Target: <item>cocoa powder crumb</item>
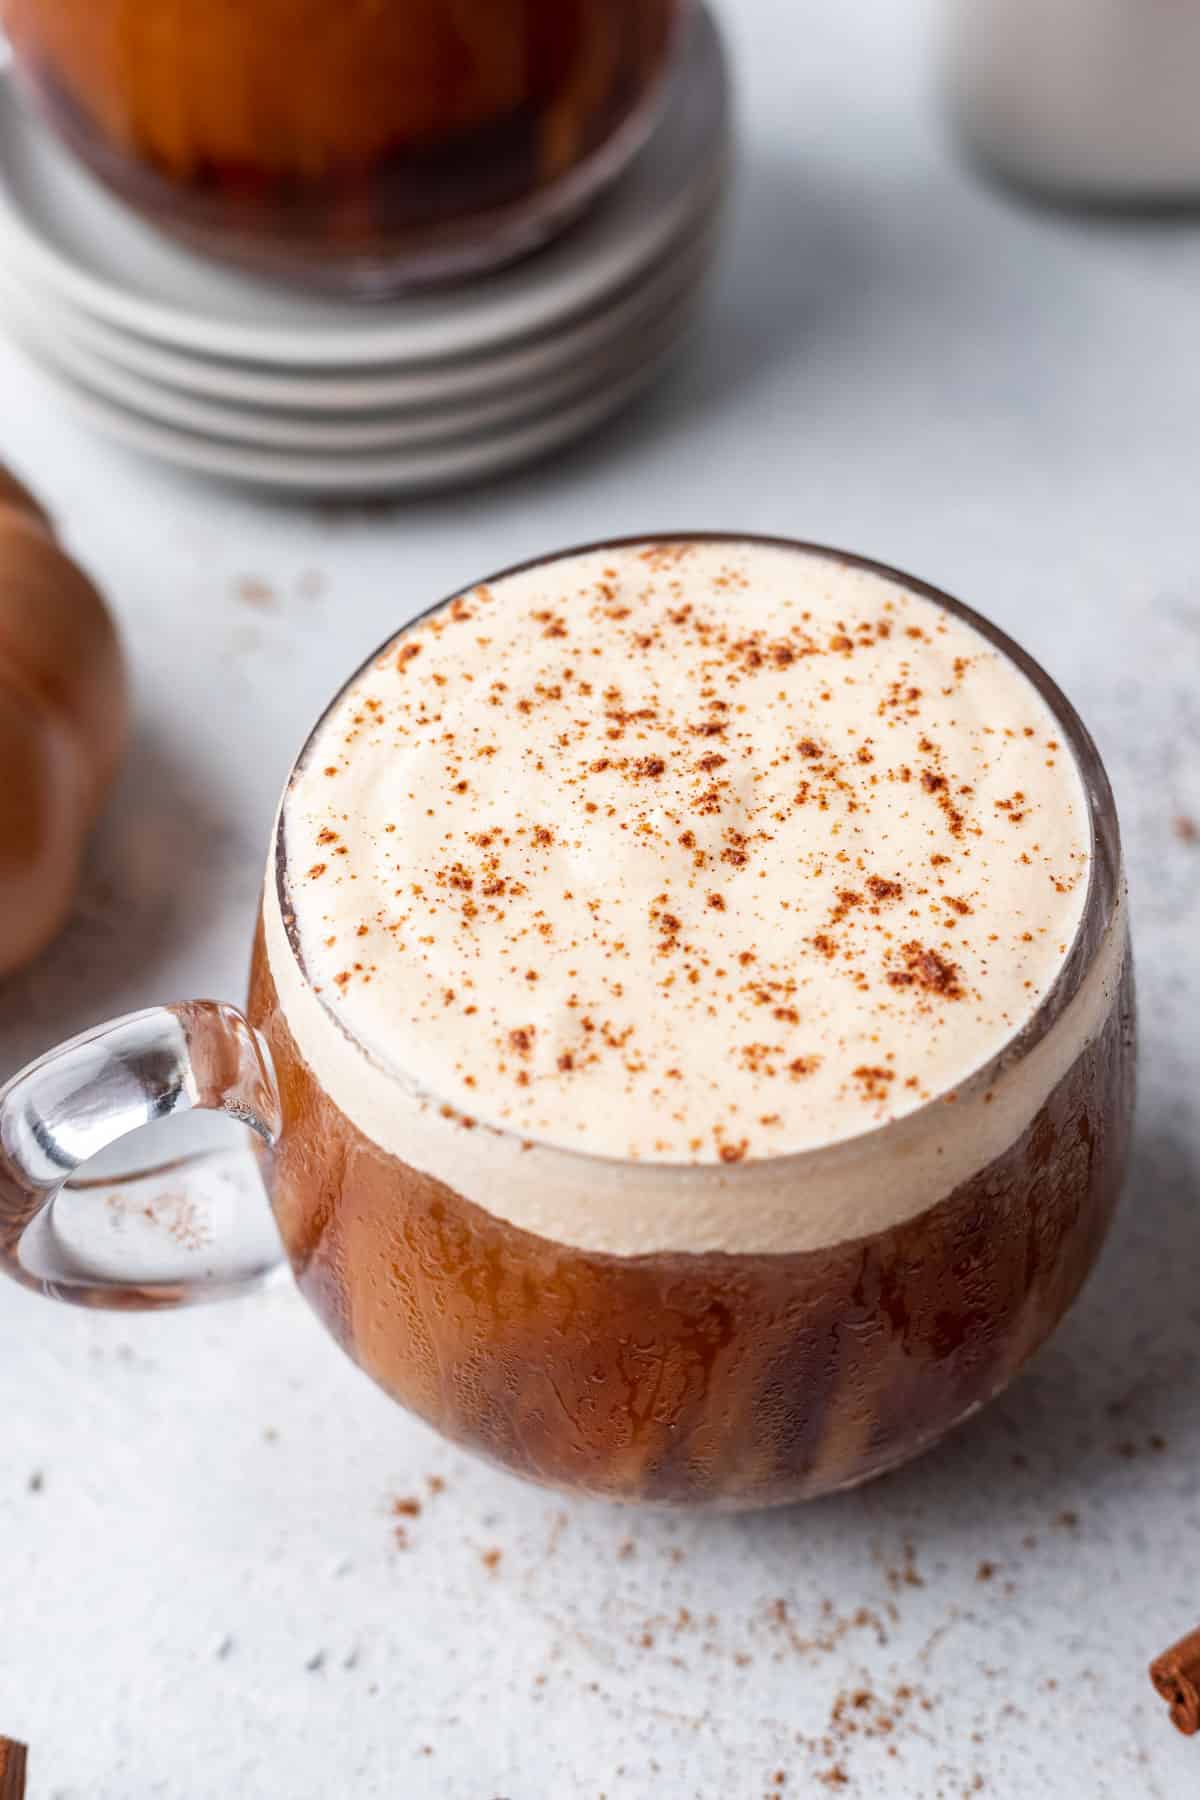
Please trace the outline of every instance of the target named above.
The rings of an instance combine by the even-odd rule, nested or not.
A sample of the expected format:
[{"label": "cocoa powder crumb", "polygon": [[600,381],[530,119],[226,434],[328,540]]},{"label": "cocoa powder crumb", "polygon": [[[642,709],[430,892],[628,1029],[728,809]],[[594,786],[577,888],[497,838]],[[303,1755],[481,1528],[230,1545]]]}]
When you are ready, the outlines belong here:
[{"label": "cocoa powder crumb", "polygon": [[903,895],[903,888],[901,883],[876,876],[870,876],[866,883],[868,891],[877,902],[882,902],[901,899]]},{"label": "cocoa powder crumb", "polygon": [[863,1099],[870,1102],[885,1102],[889,1095],[889,1085],[895,1078],[895,1071],[887,1067],[861,1065],[852,1072],[853,1079],[859,1083]]},{"label": "cocoa powder crumb", "polygon": [[277,603],[275,592],[267,581],[257,576],[243,576],[236,584],[236,596],[242,604],[255,610],[264,611],[274,610]]},{"label": "cocoa powder crumb", "polygon": [[887,982],[895,988],[917,987],[926,992],[948,1000],[958,1000],[965,996],[958,967],[935,950],[925,946],[915,939],[901,946],[902,966],[889,969],[886,974]]}]

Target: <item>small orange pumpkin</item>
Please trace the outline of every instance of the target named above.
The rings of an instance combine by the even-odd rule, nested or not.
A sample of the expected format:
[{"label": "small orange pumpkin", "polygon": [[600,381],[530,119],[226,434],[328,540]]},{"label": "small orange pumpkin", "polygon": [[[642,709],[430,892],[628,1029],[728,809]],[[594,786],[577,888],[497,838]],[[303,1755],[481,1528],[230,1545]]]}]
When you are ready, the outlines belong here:
[{"label": "small orange pumpkin", "polygon": [[20,483],[0,466],[0,976],[20,967],[46,946],[65,922],[78,882],[85,842],[114,774],[126,734],[128,709],[125,668],[114,623],[96,588],[57,544],[48,516]]}]

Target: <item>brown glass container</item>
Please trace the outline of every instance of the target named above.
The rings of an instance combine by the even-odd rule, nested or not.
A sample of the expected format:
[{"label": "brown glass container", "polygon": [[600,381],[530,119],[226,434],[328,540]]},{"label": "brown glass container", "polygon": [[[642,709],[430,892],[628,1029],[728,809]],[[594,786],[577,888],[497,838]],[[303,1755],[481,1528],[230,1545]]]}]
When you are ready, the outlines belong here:
[{"label": "brown glass container", "polygon": [[316,284],[373,293],[490,266],[522,252],[564,225],[628,161],[649,127],[685,0],[294,0],[2,0],[0,13],[25,79],[60,134],[101,181],[156,223],[207,251]]},{"label": "brown glass container", "polygon": [[[280,823],[253,957],[248,1017],[210,1001],[155,1008],[100,1027],[43,1057],[0,1089],[0,1269],[39,1291],[93,1306],[170,1306],[252,1286],[268,1276],[279,1248],[254,1228],[261,1214],[202,1159],[164,1171],[161,1201],[135,1193],[114,1212],[112,1183],[68,1189],[71,1173],[141,1122],[194,1107],[220,1110],[252,1125],[264,1142],[262,1169],[287,1256],[303,1291],[343,1348],[386,1392],[452,1438],[532,1480],[617,1499],[733,1508],[780,1504],[862,1481],[914,1455],[999,1391],[1065,1315],[1102,1246],[1125,1168],[1135,1085],[1134,1002],[1118,830],[1109,785],[1085,728],[1050,680],[996,628],[918,581],[838,553],[785,545],[876,570],[964,617],[1035,683],[1079,768],[1087,797],[1092,856],[1081,921],[1056,981],[1021,1032],[954,1091],[882,1126],[821,1148],[729,1165],[631,1164],[473,1124],[350,1041],[309,981],[290,929],[287,843]],[[635,1183],[647,1216],[683,1195],[701,1211],[718,1183],[723,1206],[764,1179],[802,1218],[808,1186],[862,1196],[904,1166],[936,1184],[937,1153],[955,1150],[956,1185],[887,1184],[889,1226],[820,1247],[778,1254],[668,1251],[628,1256],[589,1251],[512,1225],[490,1201],[522,1184],[559,1203],[537,1215],[564,1220],[562,1233]],[[368,1087],[378,1132],[413,1158],[390,1153],[352,1118]],[[129,1221],[146,1220],[147,1241],[132,1254]],[[300,1043],[326,1068],[324,1085]]]},{"label": "brown glass container", "polygon": [[[1069,704],[1039,668],[992,625],[922,584],[897,577],[968,619],[1028,674],[1050,706],[1082,770],[1090,806],[1094,861],[1082,923],[1057,984],[1018,1039],[961,1090],[961,1097],[1024,1062],[1058,1033],[1073,1033],[1072,1005],[1103,964],[1109,971],[1091,1031],[1010,1144],[950,1193],[890,1230],[794,1255],[663,1254],[615,1257],[549,1241],[512,1225],[371,1142],[333,1102],[302,1058],[279,1003],[261,933],[254,953],[248,1016],[270,1047],[278,1077],[283,1128],[265,1163],[276,1216],[299,1284],[343,1347],[388,1393],[454,1439],[537,1481],[622,1499],[748,1507],[792,1501],[863,1480],[912,1456],[1001,1389],[1061,1320],[1091,1268],[1111,1219],[1125,1165],[1134,1093],[1134,1004],[1115,810],[1095,749]],[[780,1160],[800,1206],[815,1162],[860,1155],[862,1139]],[[930,1109],[875,1132],[880,1155]],[[660,1166],[652,1176],[666,1184],[704,1180],[695,1168]],[[286,844],[277,843],[281,914],[288,917]],[[575,1192],[590,1158],[560,1150]],[[726,1180],[753,1179],[753,1163],[726,1173]]]}]

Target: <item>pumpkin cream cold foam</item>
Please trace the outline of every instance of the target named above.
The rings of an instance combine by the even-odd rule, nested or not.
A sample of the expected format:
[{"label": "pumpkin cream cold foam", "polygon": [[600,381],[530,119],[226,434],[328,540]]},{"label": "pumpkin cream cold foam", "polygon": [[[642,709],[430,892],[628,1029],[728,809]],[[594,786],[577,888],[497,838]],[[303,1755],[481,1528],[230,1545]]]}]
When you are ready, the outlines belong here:
[{"label": "pumpkin cream cold foam", "polygon": [[[1087,794],[1061,728],[1025,672],[965,619],[885,574],[822,554],[761,543],[700,541],[612,546],[538,565],[468,591],[403,633],[343,692],[312,740],[283,802],[283,865],[265,890],[266,963],[295,1048],[328,1098],[370,1142],[503,1220],[562,1244],[607,1254],[804,1252],[895,1226],[938,1202],[1018,1140],[1112,1010],[1124,935],[1114,927],[1051,1033],[1010,1063],[1001,1054],[1050,994],[1071,950],[1088,894],[1092,844]],[[861,1139],[862,1154],[812,1161],[798,1183],[789,1154]],[[687,1178],[665,1183],[661,1165],[691,1165]]]}]

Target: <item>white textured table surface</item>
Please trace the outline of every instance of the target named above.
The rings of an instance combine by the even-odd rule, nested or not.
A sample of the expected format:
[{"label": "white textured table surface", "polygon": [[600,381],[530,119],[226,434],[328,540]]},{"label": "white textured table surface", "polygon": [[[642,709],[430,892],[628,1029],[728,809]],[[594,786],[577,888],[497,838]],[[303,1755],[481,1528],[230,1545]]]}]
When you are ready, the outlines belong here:
[{"label": "white textured table surface", "polygon": [[[1178,834],[1177,817],[1200,814],[1200,581],[1195,496],[1200,443],[1200,228],[1063,221],[987,192],[955,162],[929,100],[926,39],[901,0],[822,10],[789,27],[774,0],[726,6],[741,69],[744,173],[737,222],[716,299],[687,361],[633,416],[547,470],[455,498],[367,514],[276,508],[170,477],[75,430],[13,352],[0,345],[0,452],[41,489],[120,610],[137,676],[137,737],[68,935],[0,998],[3,1067],[108,1013],[191,993],[240,996],[268,823],[289,759],[335,681],[414,609],[519,557],[597,535],[693,524],[792,532],[880,555],[955,590],[1010,628],[1061,678],[1098,737],[1116,786],[1129,850],[1144,1009],[1144,1078],[1135,1155],[1122,1218],[1078,1310],[1007,1396],[920,1463],[859,1493],[774,1516],[714,1520],[643,1516],[557,1500],[476,1464],[391,1407],[333,1348],[293,1294],[156,1318],[86,1316],[5,1287],[0,1307],[0,1729],[31,1741],[31,1800],[305,1800],[810,1795],[1184,1800],[1200,1790],[1200,1742],[1177,1737],[1144,1677],[1147,1659],[1200,1617],[1200,970],[1200,846]],[[843,1712],[893,1727],[849,1731]]]}]

